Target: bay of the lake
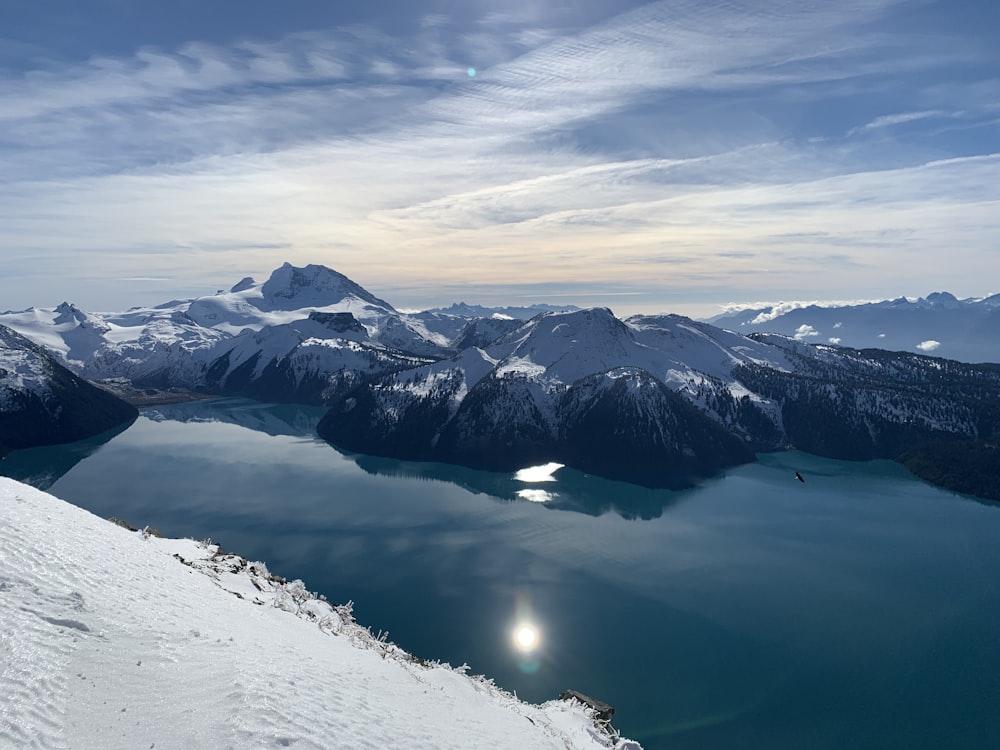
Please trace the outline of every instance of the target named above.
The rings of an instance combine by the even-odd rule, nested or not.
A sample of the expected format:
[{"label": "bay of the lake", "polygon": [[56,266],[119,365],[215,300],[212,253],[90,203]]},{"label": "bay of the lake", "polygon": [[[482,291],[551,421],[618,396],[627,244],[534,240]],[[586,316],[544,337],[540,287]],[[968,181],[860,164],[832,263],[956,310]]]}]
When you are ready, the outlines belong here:
[{"label": "bay of the lake", "polygon": [[[768,750],[1000,748],[1000,508],[923,484],[892,462],[844,463],[795,452],[770,454],[688,491],[654,491],[559,468],[549,481],[339,453],[314,435],[322,409],[221,399],[146,409],[127,431],[78,444],[16,452],[2,462],[2,471],[100,515],[156,528],[165,535],[210,539],[338,602],[354,601],[357,620],[421,658],[468,666],[532,703],[553,699],[566,688],[580,691],[616,706],[615,727],[650,750],[764,748]],[[520,620],[535,622],[540,639],[534,652],[519,652],[511,635]]]}]

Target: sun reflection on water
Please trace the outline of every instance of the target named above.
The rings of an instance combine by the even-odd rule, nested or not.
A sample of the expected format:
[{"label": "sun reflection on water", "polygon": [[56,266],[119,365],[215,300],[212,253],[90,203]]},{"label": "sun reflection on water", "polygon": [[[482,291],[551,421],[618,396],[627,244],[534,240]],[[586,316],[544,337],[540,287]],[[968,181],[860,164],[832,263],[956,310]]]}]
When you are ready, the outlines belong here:
[{"label": "sun reflection on water", "polygon": [[556,471],[564,467],[564,464],[553,462],[541,465],[528,467],[518,470],[514,475],[515,480],[528,483],[543,482],[553,482],[557,480],[553,475]]},{"label": "sun reflection on water", "polygon": [[537,503],[545,503],[550,502],[556,498],[557,494],[539,489],[522,489],[517,491],[516,496],[524,500]]},{"label": "sun reflection on water", "polygon": [[536,626],[531,623],[524,622],[518,625],[515,630],[514,635],[514,640],[516,648],[523,652],[531,652],[538,646],[539,638],[539,633]]},{"label": "sun reflection on water", "polygon": [[543,634],[526,596],[519,594],[515,600],[515,615],[510,635],[518,667],[524,674],[535,674],[540,668],[542,663],[541,656],[543,641]]}]

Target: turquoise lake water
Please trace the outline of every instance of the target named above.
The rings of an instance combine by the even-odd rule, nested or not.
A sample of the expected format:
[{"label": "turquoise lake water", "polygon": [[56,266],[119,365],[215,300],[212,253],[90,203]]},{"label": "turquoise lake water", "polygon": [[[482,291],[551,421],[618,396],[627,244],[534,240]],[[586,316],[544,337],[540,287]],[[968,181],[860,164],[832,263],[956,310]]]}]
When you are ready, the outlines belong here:
[{"label": "turquoise lake water", "polygon": [[[3,473],[30,481],[94,513],[156,528],[166,535],[210,539],[336,601],[353,600],[358,620],[419,657],[468,666],[524,699],[539,703],[570,687],[615,705],[617,729],[650,749],[999,748],[1000,735],[1000,508],[928,486],[892,462],[842,463],[798,453],[771,454],[686,492],[654,491],[559,469],[551,482],[526,483],[510,475],[341,454],[312,433],[323,410],[224,399],[147,409],[127,431],[85,443],[13,453],[2,464]],[[528,655],[513,647],[512,631],[523,618],[536,624],[540,646]]]}]

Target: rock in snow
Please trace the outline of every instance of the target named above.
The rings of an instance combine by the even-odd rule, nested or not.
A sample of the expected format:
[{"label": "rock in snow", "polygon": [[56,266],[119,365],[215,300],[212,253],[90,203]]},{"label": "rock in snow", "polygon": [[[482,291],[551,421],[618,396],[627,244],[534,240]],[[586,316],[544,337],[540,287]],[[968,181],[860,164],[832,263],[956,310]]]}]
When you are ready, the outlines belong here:
[{"label": "rock in snow", "polygon": [[162,539],[115,525],[54,497],[9,479],[0,478],[0,731],[0,747],[52,749],[178,748],[455,748],[582,749],[641,750],[635,742],[613,738],[597,728],[584,706],[573,701],[553,701],[539,706],[523,703],[484,679],[465,675],[464,670],[416,659],[353,622],[349,605],[335,607],[309,593],[299,581],[287,582],[269,573],[264,565],[226,554],[207,542]]}]

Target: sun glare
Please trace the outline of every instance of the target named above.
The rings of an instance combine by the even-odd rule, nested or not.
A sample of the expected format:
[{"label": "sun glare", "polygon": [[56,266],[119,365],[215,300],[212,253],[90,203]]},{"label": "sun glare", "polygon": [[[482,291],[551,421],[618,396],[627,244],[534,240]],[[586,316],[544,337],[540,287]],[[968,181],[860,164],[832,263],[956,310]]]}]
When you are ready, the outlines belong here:
[{"label": "sun glare", "polygon": [[515,628],[514,635],[514,642],[517,649],[523,652],[529,652],[533,650],[537,647],[539,640],[539,633],[537,628],[533,625],[529,623],[522,623]]},{"label": "sun glare", "polygon": [[563,468],[564,464],[551,462],[546,464],[524,468],[519,470],[515,473],[515,480],[528,483],[543,482],[552,482],[557,481],[553,475],[555,471]]}]

